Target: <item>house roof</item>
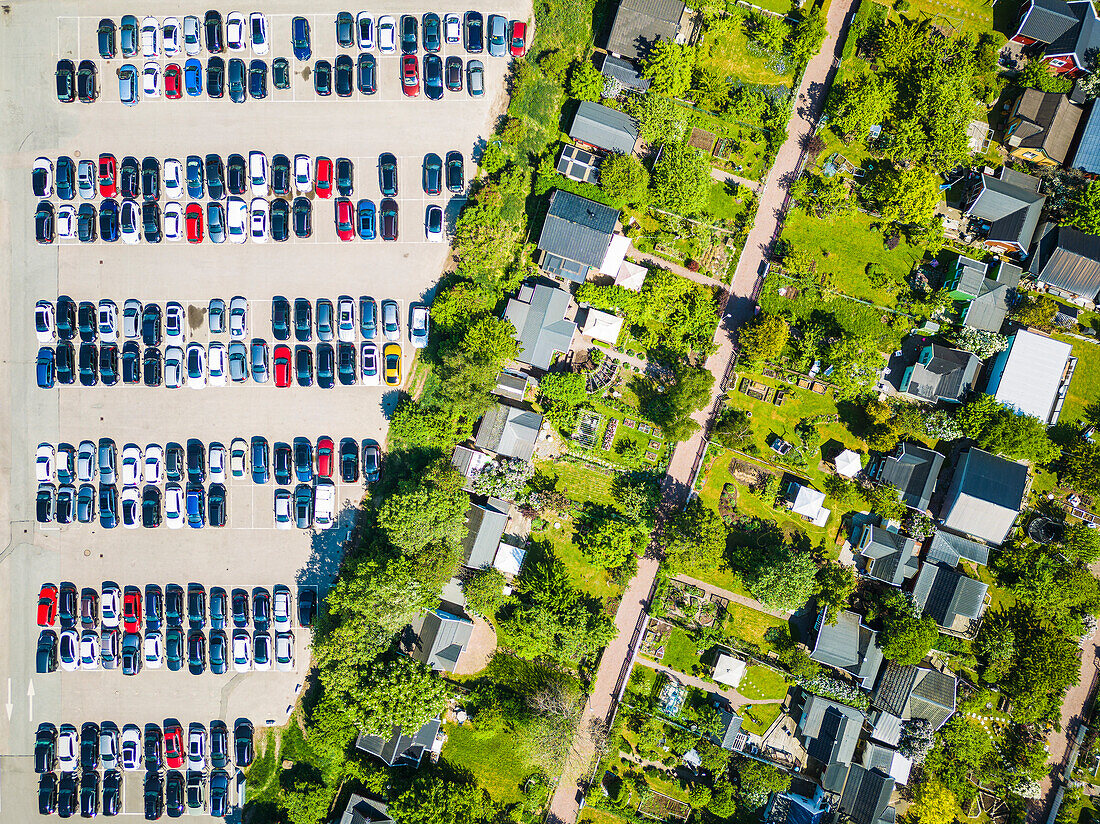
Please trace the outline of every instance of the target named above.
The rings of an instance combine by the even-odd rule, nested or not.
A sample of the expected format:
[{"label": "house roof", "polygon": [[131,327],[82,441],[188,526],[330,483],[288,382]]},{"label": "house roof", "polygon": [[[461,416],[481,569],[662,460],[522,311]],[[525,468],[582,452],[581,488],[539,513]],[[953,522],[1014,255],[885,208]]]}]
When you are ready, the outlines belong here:
[{"label": "house roof", "polygon": [[1010,338],[1008,348],[997,356],[986,391],[1003,404],[1047,423],[1058,394],[1066,364],[1072,353],[1071,344],[1023,328]]},{"label": "house roof", "polygon": [[718,710],[720,722],[722,729],[720,735],[710,734],[712,742],[725,749],[733,749],[736,740],[742,729],[742,717],[734,712],[729,712],[722,709]]},{"label": "house roof", "polygon": [[913,365],[908,384],[902,388],[906,393],[927,401],[937,401],[943,399],[956,401],[961,399],[972,389],[982,363],[975,354],[932,344],[922,351],[919,361]]},{"label": "house roof", "polygon": [[844,611],[838,616],[835,624],[829,625],[823,617],[814,648],[810,656],[813,660],[845,671],[860,681],[865,689],[873,685],[883,659],[882,653],[877,644],[877,634],[863,624],[861,616],[851,611]]},{"label": "house roof", "polygon": [[492,456],[479,450],[460,445],[455,448],[452,458],[452,465],[463,475],[468,478],[472,478],[480,469],[493,460]]},{"label": "house roof", "polygon": [[977,294],[971,301],[963,318],[964,325],[987,331],[999,332],[1009,311],[1012,291],[1018,286],[1022,271],[1020,267],[1002,260],[998,267],[996,278],[984,277]]},{"label": "house roof", "polygon": [[472,502],[467,514],[467,533],[463,541],[465,562],[467,566],[477,570],[492,564],[508,521],[509,503],[500,499],[491,497],[484,505]]},{"label": "house roof", "polygon": [[448,672],[454,672],[462,653],[466,649],[473,631],[473,624],[470,619],[452,614],[441,609],[437,609],[425,613],[415,622],[413,628],[417,638],[413,656],[422,663],[433,670]]},{"label": "house roof", "polygon": [[603,262],[620,214],[618,210],[597,202],[563,190],[554,190],[549,197],[549,207],[536,246],[545,253],[588,266],[599,268]]},{"label": "house roof", "polygon": [[606,77],[613,77],[620,81],[625,88],[643,92],[649,89],[651,82],[648,78],[642,77],[635,64],[628,60],[622,59],[606,52],[601,65],[601,74]]},{"label": "house roof", "polygon": [[1100,106],[1094,101],[1091,106],[1079,139],[1077,148],[1071,165],[1092,174],[1100,174]]},{"label": "house roof", "polygon": [[364,796],[352,793],[348,801],[346,807],[340,819],[339,824],[395,824],[392,818],[388,813],[388,808],[384,802],[368,799]]},{"label": "house roof", "polygon": [[493,567],[505,574],[513,577],[519,574],[526,556],[526,550],[521,547],[506,543],[502,541],[499,545],[493,561]]},{"label": "house roof", "polygon": [[857,476],[862,469],[862,462],[859,453],[849,449],[846,449],[837,455],[834,461],[834,466],[838,474],[844,477],[851,478]]},{"label": "house roof", "polygon": [[572,139],[606,151],[627,154],[632,153],[639,134],[637,123],[632,117],[624,112],[590,101],[580,101],[568,134]]},{"label": "house roof", "polygon": [[1074,24],[1055,40],[1050,42],[1044,50],[1044,55],[1048,57],[1057,56],[1072,56],[1079,67],[1085,67],[1089,65],[1090,52],[1100,46],[1100,22],[1089,0],[1081,0],[1077,2],[1071,2],[1067,4],[1075,19]]},{"label": "house roof", "polygon": [[555,352],[568,352],[577,324],[564,319],[570,300],[569,292],[541,284],[534,285],[524,284],[514,298],[509,299],[504,316],[515,326],[520,349],[517,359],[543,371],[550,367]]},{"label": "house roof", "polygon": [[862,728],[863,715],[859,710],[819,696],[811,696],[806,702],[800,725],[802,735],[807,739],[807,751],[809,755],[826,764],[837,762],[850,763]]},{"label": "house roof", "polygon": [[1039,149],[1060,165],[1065,161],[1082,115],[1082,109],[1070,101],[1067,94],[1049,93],[1029,88],[1022,93],[1016,115],[1022,120],[1008,139],[1009,146]]},{"label": "house roof", "polygon": [[899,444],[895,452],[884,459],[880,476],[882,481],[893,485],[899,490],[902,500],[907,506],[923,511],[927,509],[945,458],[939,453],[918,445],[904,442]]},{"label": "house roof", "polygon": [[958,275],[958,282],[953,290],[974,297],[979,294],[987,273],[988,265],[984,263],[965,256],[961,256],[956,260],[955,269]]},{"label": "house roof", "polygon": [[607,51],[634,59],[643,57],[656,40],[675,41],[679,28],[679,24],[685,5],[681,0],[621,0],[615,16],[607,42]]},{"label": "house roof", "polygon": [[999,178],[983,173],[981,191],[967,212],[990,223],[987,240],[1017,244],[1023,251],[1030,247],[1046,197],[1038,193],[1038,178],[1003,168]]},{"label": "house roof", "polygon": [[804,485],[800,485],[792,508],[792,513],[812,518],[816,517],[820,511],[825,501],[825,493]]},{"label": "house roof", "polygon": [[1071,227],[1047,223],[1040,230],[1030,269],[1040,282],[1090,300],[1095,300],[1100,289],[1100,236],[1083,233]]},{"label": "house roof", "polygon": [[1077,24],[1077,19],[1065,0],[1032,0],[1030,7],[1025,13],[1017,32],[1017,36],[1023,36],[1042,43],[1053,43]]},{"label": "house roof", "polygon": [[746,662],[742,659],[720,652],[716,661],[712,677],[714,681],[728,685],[736,689],[744,675],[747,668]]},{"label": "house roof", "polygon": [[900,754],[896,749],[877,743],[869,741],[865,747],[860,761],[861,765],[867,769],[873,769],[877,768],[890,775],[899,785],[907,785],[912,767],[912,760]]},{"label": "house roof", "polygon": [[967,576],[941,563],[924,562],[914,584],[913,595],[914,601],[918,607],[933,618],[939,627],[949,630],[962,631],[981,614],[986,593],[988,588],[985,583]]},{"label": "house roof", "polygon": [[497,375],[494,393],[519,401],[523,400],[528,382],[526,375],[508,370],[503,370]]},{"label": "house roof", "polygon": [[947,529],[981,538],[993,544],[1001,544],[1018,514],[1027,481],[1027,467],[1023,464],[1007,460],[973,447],[965,452],[958,466],[945,502],[943,524]]},{"label": "house roof", "polygon": [[922,718],[930,721],[935,729],[939,729],[955,712],[957,680],[953,675],[929,668],[910,665],[901,665],[889,660],[872,695],[872,706],[905,721]]},{"label": "house roof", "polygon": [[868,716],[872,727],[871,738],[895,747],[900,739],[901,734],[902,720],[898,717],[882,711],[872,709]]},{"label": "house roof", "polygon": [[441,726],[441,719],[435,718],[426,723],[412,735],[406,735],[400,726],[395,725],[390,736],[386,738],[374,735],[360,734],[356,741],[356,748],[380,759],[388,766],[394,766],[398,764],[406,764],[415,768],[419,766],[424,753],[430,751]]},{"label": "house roof", "polygon": [[989,546],[947,532],[938,530],[934,534],[926,557],[926,561],[941,562],[954,567],[963,559],[979,565],[984,565],[988,564]]},{"label": "house roof", "polygon": [[576,145],[563,143],[561,151],[556,167],[556,171],[572,179],[582,182],[597,184],[599,179],[599,168],[603,158],[592,150],[588,150]]},{"label": "house roof", "polygon": [[476,446],[503,455],[527,460],[531,459],[535,443],[543,421],[543,416],[537,413],[498,403],[485,412],[480,422],[475,441]]},{"label": "house roof", "polygon": [[869,769],[854,764],[849,771],[839,806],[848,816],[852,824],[881,824],[893,820],[893,816],[886,813],[891,809],[889,803],[894,787],[894,780],[890,775],[877,768]]},{"label": "house roof", "polygon": [[606,342],[613,345],[617,343],[624,322],[624,318],[610,313],[601,311],[590,307],[586,310],[585,319],[581,328],[581,334],[594,340]]},{"label": "house roof", "polygon": [[860,554],[864,558],[868,576],[895,586],[900,586],[907,580],[917,573],[919,565],[915,540],[875,525],[864,526],[860,539]]}]

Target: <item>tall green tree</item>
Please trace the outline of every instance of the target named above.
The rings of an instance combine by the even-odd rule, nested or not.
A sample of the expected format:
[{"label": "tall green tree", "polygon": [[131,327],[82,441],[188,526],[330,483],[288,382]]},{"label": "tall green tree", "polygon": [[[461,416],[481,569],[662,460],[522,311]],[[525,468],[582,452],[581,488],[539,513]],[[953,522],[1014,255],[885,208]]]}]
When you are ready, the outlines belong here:
[{"label": "tall green tree", "polygon": [[835,624],[840,613],[847,609],[850,598],[855,593],[856,583],[854,572],[851,567],[827,561],[816,571],[814,593],[818,606],[828,608],[827,623]]},{"label": "tall green tree", "polygon": [[600,100],[604,82],[603,76],[590,59],[583,57],[574,62],[568,71],[567,90],[569,96],[579,100],[593,102]]},{"label": "tall green tree", "polygon": [[413,552],[429,544],[445,541],[457,544],[466,535],[465,514],[470,505],[463,487],[466,479],[448,462],[441,460],[431,466],[421,475],[404,479],[393,494],[384,502],[379,512],[379,522],[390,541],[404,552]]},{"label": "tall green tree", "polygon": [[938,178],[929,171],[918,166],[903,169],[895,168],[881,172],[875,176],[869,188],[869,195],[875,202],[883,218],[902,224],[916,224],[926,222],[932,218],[934,209],[941,198]]},{"label": "tall green tree", "polygon": [[1086,184],[1071,204],[1071,209],[1066,221],[1070,225],[1088,234],[1100,234],[1100,181],[1094,180]]},{"label": "tall green tree", "polygon": [[644,205],[648,202],[650,177],[649,172],[636,156],[613,153],[605,157],[600,167],[599,178],[600,186],[609,197],[624,204],[637,205]]},{"label": "tall green tree", "polygon": [[755,809],[762,807],[767,803],[772,793],[784,792],[790,787],[792,779],[791,775],[769,764],[739,755],[734,761],[733,768],[738,773],[739,783],[739,795],[748,807]]},{"label": "tall green tree", "polygon": [[742,357],[746,363],[755,364],[765,361],[774,361],[782,354],[789,337],[789,327],[786,321],[778,315],[762,312],[741,327],[738,338]]},{"label": "tall green tree", "polygon": [[378,659],[368,667],[362,682],[362,690],[351,705],[361,730],[368,734],[388,736],[395,725],[407,731],[415,731],[432,718],[442,713],[446,703],[447,684],[421,663],[408,656],[399,654]]},{"label": "tall green tree", "polygon": [[618,473],[612,481],[611,494],[617,508],[629,522],[648,532],[653,528],[656,517],[656,511],[662,496],[660,484],[657,478],[653,473],[644,472]]},{"label": "tall green tree", "polygon": [[867,136],[871,127],[883,123],[896,104],[897,90],[894,80],[872,73],[858,75],[832,87],[827,103],[828,122],[833,129],[849,140]]},{"label": "tall green tree", "polygon": [[689,89],[696,60],[696,53],[693,47],[679,44],[666,40],[658,40],[650,48],[642,62],[642,75],[651,81],[651,90],[671,97],[682,97]]},{"label": "tall green tree", "polygon": [[403,824],[486,824],[495,818],[495,811],[484,791],[470,780],[446,777],[436,769],[419,771],[408,789],[389,802],[388,808],[395,821],[399,821]]},{"label": "tall green tree", "polygon": [[676,370],[674,385],[662,391],[655,383],[635,380],[634,386],[639,398],[642,413],[646,418],[659,426],[667,439],[673,442],[685,440],[699,429],[699,424],[691,418],[692,413],[704,407],[710,401],[710,393],[714,383],[714,374],[704,368],[693,367],[681,364]]},{"label": "tall green tree", "polygon": [[577,534],[576,541],[585,557],[595,566],[605,569],[612,569],[621,566],[634,553],[633,540],[630,528],[622,522],[606,517],[601,517],[586,525],[584,530]]},{"label": "tall green tree", "polygon": [[466,598],[467,606],[479,615],[489,620],[493,620],[498,612],[509,599],[503,592],[507,582],[503,573],[491,567],[476,572],[463,584],[463,591]]},{"label": "tall green tree", "polygon": [[823,218],[851,211],[854,207],[848,185],[840,174],[827,177],[807,172],[800,176],[791,190],[792,197],[807,213]]},{"label": "tall green tree", "polygon": [[805,605],[815,590],[815,578],[817,566],[810,554],[786,547],[784,552],[777,561],[762,568],[757,578],[750,583],[748,588],[753,597],[770,607],[787,610],[795,610]]},{"label": "tall green tree", "polygon": [[725,554],[728,529],[716,512],[703,504],[699,498],[692,498],[686,506],[675,513],[666,521],[661,539],[665,550],[666,566],[675,573],[699,574],[724,568],[726,564]]},{"label": "tall green tree", "polygon": [[706,202],[712,180],[709,163],[696,149],[676,142],[664,142],[660,148],[660,154],[654,166],[652,178],[655,200],[658,206],[677,214],[689,217],[700,212]]},{"label": "tall green tree", "polygon": [[876,609],[881,625],[879,638],[884,657],[903,665],[916,665],[930,652],[938,637],[938,629],[932,617],[920,613],[908,596],[897,590],[891,590],[884,594]]}]

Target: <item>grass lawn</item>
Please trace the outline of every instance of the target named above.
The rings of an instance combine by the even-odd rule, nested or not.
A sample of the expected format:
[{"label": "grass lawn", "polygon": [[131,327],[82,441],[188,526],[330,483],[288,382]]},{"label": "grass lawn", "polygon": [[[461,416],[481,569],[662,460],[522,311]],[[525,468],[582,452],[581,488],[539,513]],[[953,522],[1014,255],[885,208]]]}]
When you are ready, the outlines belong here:
[{"label": "grass lawn", "polygon": [[960,30],[973,32],[977,34],[993,30],[993,3],[982,0],[912,0],[912,7],[905,17],[914,18],[932,16],[934,23],[940,22],[934,18],[941,18]]},{"label": "grass lawn", "polygon": [[[603,599],[620,594],[621,588],[610,581],[606,571],[595,566],[583,556],[580,550],[573,542],[573,533],[572,522],[564,517],[550,522],[547,529],[532,533],[531,537],[536,540],[544,539],[550,541],[556,555],[562,562],[574,586],[591,595]],[[560,523],[560,529],[553,529],[553,523]]]},{"label": "grass lawn", "polygon": [[557,477],[557,488],[574,500],[583,502],[588,501],[600,504],[612,504],[611,490],[612,474],[599,471],[576,463],[545,461],[540,461],[536,463],[536,468],[541,474]]},{"label": "grass lawn", "polygon": [[786,625],[786,621],[732,601],[727,607],[727,613],[724,628],[728,634],[735,636],[748,643],[754,644],[764,650],[772,648],[764,637],[768,630],[774,627],[781,627]]},{"label": "grass lawn", "polygon": [[780,699],[786,695],[788,687],[787,683],[781,674],[769,668],[755,665],[748,668],[737,689],[743,695],[753,700]]},{"label": "grass lawn", "polygon": [[623,819],[611,813],[592,807],[585,807],[582,811],[578,820],[578,824],[622,824]]},{"label": "grass lawn", "polygon": [[981,566],[977,568],[977,577],[989,586],[988,592],[991,599],[989,609],[995,611],[1011,608],[1015,603],[1015,597],[1012,592],[997,585],[995,582],[992,574],[986,566]]},{"label": "grass lawn", "polygon": [[743,719],[742,728],[747,732],[763,735],[781,713],[781,704],[750,705],[742,707],[739,711]]},{"label": "grass lawn", "polygon": [[747,83],[775,86],[780,85],[791,87],[790,73],[778,74],[772,66],[773,61],[749,51],[749,40],[740,21],[744,15],[736,11],[731,15],[737,24],[724,31],[707,30],[700,39],[698,62],[700,66],[713,66],[726,76],[733,76]]},{"label": "grass lawn", "polygon": [[686,630],[675,626],[665,646],[665,653],[660,663],[664,665],[688,674],[694,674],[693,669],[700,664],[700,657],[697,651],[698,647]]},{"label": "grass lawn", "polygon": [[627,693],[640,701],[648,701],[652,697],[657,678],[657,672],[647,667],[638,665],[633,667],[630,678],[628,682]]},{"label": "grass lawn", "polygon": [[479,783],[495,801],[506,804],[522,801],[521,785],[532,770],[517,743],[517,735],[500,730],[476,730],[470,725],[459,726],[448,724],[445,728],[448,738],[442,750],[442,758],[453,765],[470,769]]},{"label": "grass lawn", "polygon": [[1059,420],[1069,422],[1081,419],[1086,406],[1097,401],[1100,397],[1100,345],[1090,343],[1065,336],[1056,336],[1060,339],[1072,344],[1073,354],[1078,360]]}]

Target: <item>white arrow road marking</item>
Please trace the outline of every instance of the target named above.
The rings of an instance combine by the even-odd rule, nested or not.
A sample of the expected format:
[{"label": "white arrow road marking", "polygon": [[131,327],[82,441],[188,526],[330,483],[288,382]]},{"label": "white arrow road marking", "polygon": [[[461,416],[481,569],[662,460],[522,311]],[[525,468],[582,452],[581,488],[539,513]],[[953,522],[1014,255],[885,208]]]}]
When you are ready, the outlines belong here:
[{"label": "white arrow road marking", "polygon": [[28,716],[29,720],[33,720],[33,699],[35,692],[33,685],[33,682],[29,682],[27,691],[28,703]]},{"label": "white arrow road marking", "polygon": [[13,711],[12,694],[12,685],[11,678],[7,678],[7,702],[5,705],[6,712],[8,720],[10,721]]}]

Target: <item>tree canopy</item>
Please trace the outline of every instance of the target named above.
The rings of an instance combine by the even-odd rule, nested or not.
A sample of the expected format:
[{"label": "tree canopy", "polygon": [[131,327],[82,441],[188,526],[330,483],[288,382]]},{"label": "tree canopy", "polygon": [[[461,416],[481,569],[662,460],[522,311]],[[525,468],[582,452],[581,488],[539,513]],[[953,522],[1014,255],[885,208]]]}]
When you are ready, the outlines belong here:
[{"label": "tree canopy", "polygon": [[660,154],[653,168],[652,180],[656,204],[669,211],[689,217],[701,211],[706,201],[711,183],[710,165],[697,149],[675,142],[664,142],[660,148]]},{"label": "tree canopy", "polygon": [[883,595],[876,610],[882,626],[879,638],[884,657],[903,665],[913,665],[918,663],[930,652],[938,637],[938,628],[931,616],[921,615],[908,596],[897,590],[891,590]]},{"label": "tree canopy", "polygon": [[774,360],[782,354],[789,336],[789,327],[786,321],[777,315],[761,312],[741,327],[738,339],[742,356],[748,364]]},{"label": "tree canopy", "polygon": [[599,171],[600,186],[610,198],[624,204],[643,205],[648,202],[650,177],[649,172],[638,157],[631,155],[613,153],[604,158]]}]

